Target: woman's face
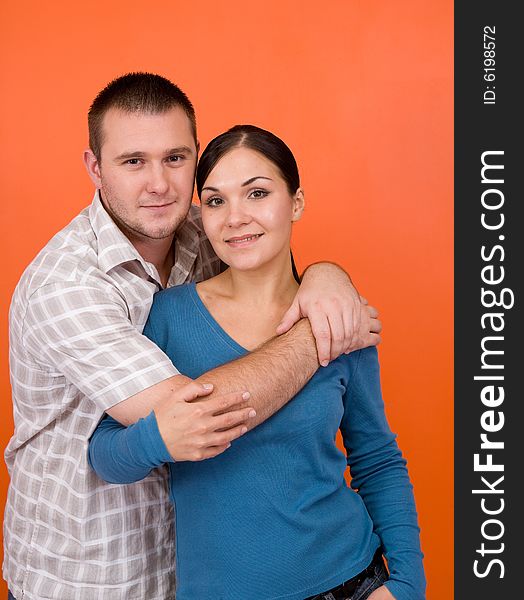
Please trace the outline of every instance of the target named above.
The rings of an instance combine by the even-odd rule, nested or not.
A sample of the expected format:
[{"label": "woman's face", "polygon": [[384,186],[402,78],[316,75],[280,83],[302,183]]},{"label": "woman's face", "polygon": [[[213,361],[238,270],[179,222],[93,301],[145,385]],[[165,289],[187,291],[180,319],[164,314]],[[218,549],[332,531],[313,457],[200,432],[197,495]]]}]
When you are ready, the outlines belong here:
[{"label": "woman's face", "polygon": [[256,151],[241,146],[230,151],[219,160],[204,183],[201,195],[203,225],[206,233],[218,257],[231,267],[240,270],[254,270],[281,258],[289,259],[292,222],[300,218],[304,206],[302,189],[291,195],[276,165]]}]

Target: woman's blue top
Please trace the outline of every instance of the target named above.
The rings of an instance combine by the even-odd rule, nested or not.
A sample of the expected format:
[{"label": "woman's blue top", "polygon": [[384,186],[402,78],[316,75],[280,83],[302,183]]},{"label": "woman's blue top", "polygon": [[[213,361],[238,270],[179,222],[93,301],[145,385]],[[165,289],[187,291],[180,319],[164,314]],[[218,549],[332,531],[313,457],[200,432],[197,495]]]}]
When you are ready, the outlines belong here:
[{"label": "woman's blue top", "polygon": [[[397,600],[423,600],[425,585],[415,503],[404,459],[386,420],[381,393],[376,348],[369,348],[342,356],[316,372],[312,379],[288,404],[262,424],[232,443],[230,448],[217,457],[199,462],[175,462],[170,456],[159,433],[154,413],[127,428],[108,416],[100,423],[89,444],[90,463],[102,479],[114,483],[126,483],[142,479],[156,466],[169,462],[171,495],[175,507],[177,600],[301,600],[337,585],[359,573],[369,564],[377,548],[382,545],[391,575],[386,585]],[[201,301],[193,283],[157,293],[144,333],[163,349],[181,373],[193,378],[248,353],[221,328]],[[340,428],[347,455],[339,450],[335,440]],[[347,486],[344,474],[349,463],[352,487]]]}]

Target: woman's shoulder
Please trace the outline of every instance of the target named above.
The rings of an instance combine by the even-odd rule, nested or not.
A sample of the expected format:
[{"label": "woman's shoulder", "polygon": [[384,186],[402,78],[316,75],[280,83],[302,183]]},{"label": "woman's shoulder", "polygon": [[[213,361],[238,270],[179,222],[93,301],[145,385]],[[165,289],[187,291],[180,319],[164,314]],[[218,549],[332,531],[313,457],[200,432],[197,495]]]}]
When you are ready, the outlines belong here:
[{"label": "woman's shoulder", "polygon": [[378,362],[378,354],[376,346],[371,346],[353,351],[348,354],[343,354],[335,360],[353,369],[358,368],[359,364],[369,364]]},{"label": "woman's shoulder", "polygon": [[187,313],[188,308],[192,304],[191,300],[195,287],[195,283],[189,283],[171,287],[160,291],[154,294],[152,304],[149,315],[149,322],[165,321],[165,319],[170,319],[182,313]]},{"label": "woman's shoulder", "polygon": [[153,299],[153,304],[162,305],[167,303],[180,302],[189,299],[191,295],[191,290],[195,288],[195,282],[191,282],[170,287],[155,293]]},{"label": "woman's shoulder", "polygon": [[173,339],[185,335],[195,322],[197,312],[193,298],[195,287],[194,282],[171,287],[160,291],[155,294],[144,331],[145,335],[157,343],[160,347],[165,348],[168,338]]},{"label": "woman's shoulder", "polygon": [[368,347],[354,351],[348,354],[343,354],[333,361],[328,366],[329,372],[334,375],[335,373],[343,380],[347,381],[355,379],[357,377],[366,376],[379,370],[379,366],[377,348],[373,347]]}]

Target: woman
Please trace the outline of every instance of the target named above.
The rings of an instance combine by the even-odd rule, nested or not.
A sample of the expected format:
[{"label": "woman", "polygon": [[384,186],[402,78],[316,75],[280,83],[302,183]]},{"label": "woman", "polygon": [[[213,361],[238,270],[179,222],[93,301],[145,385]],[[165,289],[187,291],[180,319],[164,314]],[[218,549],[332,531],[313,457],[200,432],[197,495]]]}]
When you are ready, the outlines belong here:
[{"label": "woman", "polygon": [[[376,349],[370,348],[340,357],[318,372],[296,397],[272,417],[238,440],[223,454],[202,462],[172,462],[152,414],[133,426],[143,431],[144,447],[129,449],[116,436],[126,429],[110,418],[104,419],[92,437],[89,460],[103,479],[122,483],[144,478],[157,463],[169,462],[172,499],[176,508],[177,600],[285,600],[322,599],[418,600],[424,597],[424,578],[414,502],[406,467],[383,412]],[[300,218],[305,205],[295,160],[287,145],[271,133],[253,126],[236,126],[213,140],[204,151],[197,170],[197,189],[201,202],[204,228],[217,254],[230,268],[210,280],[166,290],[157,294],[144,333],[157,343],[184,374],[194,378],[215,367],[243,355],[270,338],[299,287],[293,274],[290,247],[292,223]],[[352,476],[351,489],[345,483],[346,456],[336,447],[335,436],[341,430]],[[388,560],[389,578],[382,559],[382,547]]]}]

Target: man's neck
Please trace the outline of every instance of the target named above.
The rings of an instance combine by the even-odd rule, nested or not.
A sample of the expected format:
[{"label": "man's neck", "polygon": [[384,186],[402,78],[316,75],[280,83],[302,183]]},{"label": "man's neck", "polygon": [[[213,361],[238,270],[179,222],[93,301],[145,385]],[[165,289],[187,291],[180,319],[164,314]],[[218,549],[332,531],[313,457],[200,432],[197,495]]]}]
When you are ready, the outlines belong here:
[{"label": "man's neck", "polygon": [[134,239],[130,240],[136,249],[145,261],[154,265],[157,270],[163,287],[167,286],[170,274],[175,261],[174,250],[174,236],[159,240],[144,240]]}]

